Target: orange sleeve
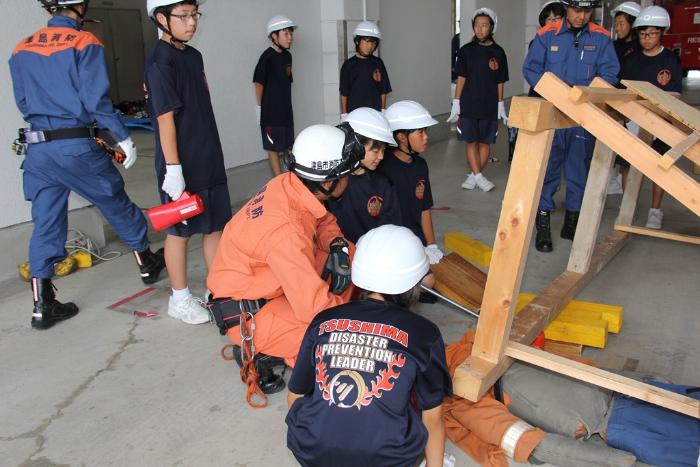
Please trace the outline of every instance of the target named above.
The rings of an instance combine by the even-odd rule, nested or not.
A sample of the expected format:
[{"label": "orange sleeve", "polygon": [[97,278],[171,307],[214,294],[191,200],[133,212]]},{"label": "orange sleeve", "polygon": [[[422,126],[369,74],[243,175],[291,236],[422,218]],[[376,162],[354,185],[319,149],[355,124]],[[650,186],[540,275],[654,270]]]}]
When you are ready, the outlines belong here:
[{"label": "orange sleeve", "polygon": [[328,252],[329,250],[329,246],[332,240],[338,237],[344,237],[337,223],[336,217],[328,211],[322,218],[318,220],[317,227],[317,235],[319,246],[322,250]]},{"label": "orange sleeve", "polygon": [[[277,235],[279,242],[272,238],[270,243],[272,247],[267,256],[266,261],[273,274],[278,281],[286,298],[290,304],[296,318],[301,322],[310,323],[319,312],[327,308],[342,304],[347,301],[344,296],[332,294],[327,283],[321,279],[315,267],[315,246],[311,240],[304,237],[297,232],[285,232]],[[338,229],[336,236],[342,235]],[[328,229],[329,235],[333,229]]]}]

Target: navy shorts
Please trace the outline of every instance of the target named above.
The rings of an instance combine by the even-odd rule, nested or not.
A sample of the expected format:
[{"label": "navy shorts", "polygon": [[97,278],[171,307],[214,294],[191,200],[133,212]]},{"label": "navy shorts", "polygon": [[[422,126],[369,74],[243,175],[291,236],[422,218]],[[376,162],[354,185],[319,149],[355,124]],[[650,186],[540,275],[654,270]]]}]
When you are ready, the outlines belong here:
[{"label": "navy shorts", "polygon": [[285,152],[293,147],[294,140],[294,130],[293,126],[284,127],[266,126],[261,126],[262,145],[266,151]]},{"label": "navy shorts", "polygon": [[[223,231],[224,227],[232,217],[231,203],[227,184],[223,183],[195,193],[202,198],[204,206],[204,212],[191,218],[187,219],[187,225],[180,222],[164,230],[167,234],[182,237],[190,237],[196,234],[209,234],[214,232]],[[169,203],[171,200],[169,196],[161,190],[159,190],[162,204]]]},{"label": "navy shorts", "polygon": [[457,128],[458,132],[458,140],[470,143],[476,142],[486,144],[494,144],[496,140],[498,128],[498,120],[492,120],[476,119],[460,117]]}]

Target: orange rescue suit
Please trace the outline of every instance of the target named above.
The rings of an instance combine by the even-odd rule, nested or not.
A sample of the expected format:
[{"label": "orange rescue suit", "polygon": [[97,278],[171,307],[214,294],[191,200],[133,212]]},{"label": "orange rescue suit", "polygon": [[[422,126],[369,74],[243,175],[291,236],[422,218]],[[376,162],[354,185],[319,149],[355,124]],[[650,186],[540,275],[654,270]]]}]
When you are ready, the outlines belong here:
[{"label": "orange rescue suit", "polygon": [[[264,298],[270,300],[255,316],[254,344],[257,352],[284,358],[288,365],[293,366],[304,334],[310,322],[322,310],[348,302],[353,290],[352,285],[341,295],[331,294],[328,283],[320,278],[328,256],[330,242],[337,237],[343,237],[335,218],[293,173],[285,173],[274,178],[257,193],[226,225],[207,279],[207,285],[215,298],[231,297],[237,300],[252,300]],[[240,345],[239,326],[228,330],[228,337],[235,345]],[[354,245],[350,244],[350,253],[354,254]]]}]

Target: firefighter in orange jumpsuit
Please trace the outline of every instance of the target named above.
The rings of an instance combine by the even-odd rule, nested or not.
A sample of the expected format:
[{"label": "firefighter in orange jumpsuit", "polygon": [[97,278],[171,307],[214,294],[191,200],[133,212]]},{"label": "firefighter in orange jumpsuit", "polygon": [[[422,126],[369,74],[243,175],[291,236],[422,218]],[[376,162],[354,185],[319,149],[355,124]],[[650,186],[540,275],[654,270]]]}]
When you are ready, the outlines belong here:
[{"label": "firefighter in orange jumpsuit", "polygon": [[[350,284],[350,255],[355,246],[344,239],[334,216],[325,209],[324,201],[341,196],[347,185],[347,176],[356,169],[365,151],[348,124],[336,126],[314,125],[303,130],[296,139],[290,159],[290,172],[279,175],[266,184],[227,224],[206,281],[214,299],[232,298],[235,303],[243,303],[243,309],[254,312],[254,338],[255,352],[282,358],[288,365],[293,366],[304,334],[309,324],[321,310],[348,302],[352,291]],[[241,346],[240,325],[229,328],[227,334],[234,345]],[[274,388],[266,393],[276,392],[284,386]]]}]

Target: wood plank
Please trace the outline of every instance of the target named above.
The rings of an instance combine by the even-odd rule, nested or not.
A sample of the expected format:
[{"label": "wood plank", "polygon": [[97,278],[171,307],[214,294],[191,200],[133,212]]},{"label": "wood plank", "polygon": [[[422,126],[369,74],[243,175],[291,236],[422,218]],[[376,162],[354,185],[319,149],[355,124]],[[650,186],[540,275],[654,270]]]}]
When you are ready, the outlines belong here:
[{"label": "wood plank", "polygon": [[455,253],[450,253],[443,258],[438,264],[432,266],[432,271],[436,278],[435,289],[449,298],[472,310],[479,311],[481,308],[486,280],[486,274],[465,260]]},{"label": "wood plank", "polygon": [[555,130],[548,130],[538,133],[521,130],[518,136],[510,173],[504,196],[493,248],[494,254],[491,261],[481,310],[472,351],[472,355],[494,363],[502,361],[507,343],[523,273],[532,236],[535,217]]},{"label": "wood plank", "polygon": [[597,348],[606,348],[608,334],[607,322],[601,319],[593,320],[587,317],[573,316],[568,316],[562,317],[561,314],[547,326],[544,331],[546,339],[550,339],[565,342],[584,345]]},{"label": "wood plank", "polygon": [[544,351],[553,354],[558,355],[565,358],[571,359],[575,359],[581,357],[583,348],[583,346],[579,344],[574,344],[545,339],[545,344]]},{"label": "wood plank", "polygon": [[[615,223],[623,225],[632,225],[637,206],[643,178],[641,172],[632,165],[629,169],[625,190],[623,194],[619,213]],[[649,145],[652,141],[652,136],[645,128],[640,128],[638,136],[640,140]]]},{"label": "wood plank", "polygon": [[[659,115],[669,116],[648,101],[636,101],[634,102],[611,102],[609,105],[626,117],[636,123],[643,129],[653,134],[670,146],[678,144],[687,137],[687,133],[693,131],[684,125],[680,129]],[[688,150],[685,156],[694,161],[695,163],[700,164],[700,144],[697,144]],[[591,86],[606,88],[613,88],[610,84],[598,77],[592,81]],[[651,136],[649,136],[649,140],[647,144],[651,144]],[[643,140],[641,132],[639,138]]]},{"label": "wood plank", "polygon": [[700,130],[700,111],[687,104],[679,99],[660,89],[651,83],[644,81],[621,80],[622,84],[632,91],[646,99],[665,112],[678,120],[693,130],[697,131]]},{"label": "wood plank", "polygon": [[640,227],[615,224],[614,229],[618,231],[664,239],[699,245],[700,245],[700,237],[680,234],[659,230],[651,229]]},{"label": "wood plank", "polygon": [[605,89],[601,88],[595,88],[587,86],[574,86],[569,93],[569,99],[576,103],[588,102],[593,103],[626,102],[637,100],[639,97],[636,93],[626,90],[614,88]]},{"label": "wood plank", "polygon": [[538,132],[550,129],[566,128],[578,126],[571,120],[558,110],[555,106],[543,99],[539,98],[520,96],[516,96],[512,98],[508,118],[508,126],[534,132]]},{"label": "wood plank", "polygon": [[658,164],[665,170],[667,170],[677,162],[677,160],[688,152],[690,148],[700,141],[700,134],[694,132],[687,137],[684,141],[674,146],[662,156]]},{"label": "wood plank", "polygon": [[510,342],[505,353],[511,357],[555,372],[654,404],[696,418],[700,418],[700,400],[695,399],[685,396],[637,381],[559,356],[550,354],[544,351],[519,343]]},{"label": "wood plank", "polygon": [[492,258],[492,248],[484,243],[472,238],[461,232],[454,231],[445,233],[443,242],[446,248],[456,253],[463,258],[485,269],[488,269]]},{"label": "wood plank", "polygon": [[569,86],[551,73],[546,72],[535,88],[538,93],[552,102],[572,119],[580,123],[597,138],[605,142],[608,146],[627,160],[658,185],[697,215],[700,216],[700,185],[691,177],[675,166],[666,171],[661,170],[657,165],[658,153],[645,144],[625,128],[595,106],[589,103],[577,104],[571,102],[568,98]]},{"label": "wood plank", "polygon": [[584,273],[588,270],[591,258],[594,250],[607,197],[607,190],[614,161],[614,155],[611,149],[599,139],[596,143],[588,175],[577,227],[573,241],[569,259],[567,269],[574,272]]},{"label": "wood plank", "polygon": [[[565,321],[569,318],[583,318],[589,320],[602,320],[606,322],[608,332],[619,333],[622,327],[624,318],[624,308],[620,306],[577,300],[571,300],[559,313],[555,319]],[[520,293],[516,307],[516,315],[536,297],[534,294]]]}]

